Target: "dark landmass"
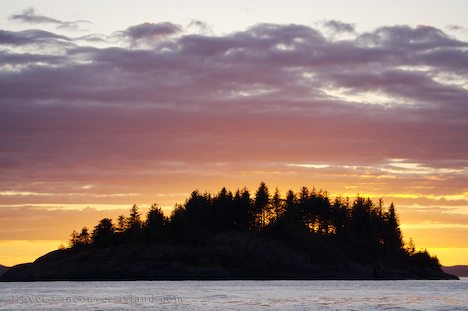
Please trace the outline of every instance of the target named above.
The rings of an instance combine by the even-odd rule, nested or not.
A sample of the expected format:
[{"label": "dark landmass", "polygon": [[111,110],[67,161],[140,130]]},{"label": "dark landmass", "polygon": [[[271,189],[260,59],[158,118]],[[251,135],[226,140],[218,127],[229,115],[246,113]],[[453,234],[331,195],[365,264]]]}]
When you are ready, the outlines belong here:
[{"label": "dark landmass", "polygon": [[468,266],[464,265],[455,265],[457,266],[452,266],[442,267],[443,271],[446,273],[458,276],[459,277],[468,277]]},{"label": "dark landmass", "polygon": [[443,272],[437,258],[431,256],[426,252],[416,252],[413,244],[404,245],[394,204],[385,209],[382,200],[377,203],[358,196],[352,203],[347,199],[337,198],[330,200],[325,192],[303,187],[297,194],[291,191],[282,199],[277,190],[272,196],[263,182],[252,199],[248,190],[239,190],[234,194],[224,188],[216,195],[194,191],[184,204],[177,206],[170,217],[165,217],[158,205],[153,205],[143,221],[137,206],[133,206],[128,217],[120,216],[115,225],[111,219],[103,218],[91,233],[85,228],[71,234],[70,248],[51,252],[39,258],[33,263],[17,265],[11,268],[1,277],[1,281],[79,280],[215,280],[244,279],[458,279],[457,277]]},{"label": "dark landmass", "polygon": [[0,266],[0,277],[9,269],[8,267],[1,265]]},{"label": "dark landmass", "polygon": [[[397,259],[388,260],[382,259],[378,262],[360,263],[339,257],[332,262],[322,262],[320,252],[309,254],[292,249],[282,243],[253,235],[234,233],[220,235],[198,245],[182,244],[156,244],[149,247],[145,245],[122,245],[103,248],[70,249],[54,251],[38,259],[34,263],[15,266],[1,279],[7,281],[58,280],[181,280],[231,279],[452,279],[456,278],[435,268],[424,267]],[[342,255],[337,250],[329,249],[327,251]]]}]

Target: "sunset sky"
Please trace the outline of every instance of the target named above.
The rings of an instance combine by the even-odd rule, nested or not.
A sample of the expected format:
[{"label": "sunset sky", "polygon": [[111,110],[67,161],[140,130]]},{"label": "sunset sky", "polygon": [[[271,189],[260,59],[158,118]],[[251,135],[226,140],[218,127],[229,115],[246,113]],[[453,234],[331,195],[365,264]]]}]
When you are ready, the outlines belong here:
[{"label": "sunset sky", "polygon": [[254,1],[98,1],[18,0],[0,2],[0,264],[9,265],[30,261],[66,242],[71,231],[94,226],[99,219],[126,213],[134,202],[144,208],[157,201],[169,214],[175,203],[182,203],[193,189],[216,192],[223,186],[233,189],[246,186],[253,191],[262,180],[271,188],[298,190],[302,186],[321,188],[334,195],[383,197],[386,204],[395,202],[406,241],[411,237],[418,247],[437,255],[443,265],[468,264],[468,18],[468,1]]}]

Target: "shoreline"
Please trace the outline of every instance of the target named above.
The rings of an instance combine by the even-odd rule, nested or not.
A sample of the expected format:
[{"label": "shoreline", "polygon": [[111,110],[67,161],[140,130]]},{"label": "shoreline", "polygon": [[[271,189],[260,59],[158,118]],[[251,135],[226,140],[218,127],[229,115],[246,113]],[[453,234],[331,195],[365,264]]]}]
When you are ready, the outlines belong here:
[{"label": "shoreline", "polygon": [[146,281],[150,282],[167,281],[173,282],[190,281],[210,282],[211,281],[446,281],[450,280],[459,281],[461,277],[450,275],[450,277],[444,278],[161,278],[157,279],[143,278],[117,279],[48,279],[26,280],[0,280],[0,283],[9,283],[40,282],[137,282]]}]

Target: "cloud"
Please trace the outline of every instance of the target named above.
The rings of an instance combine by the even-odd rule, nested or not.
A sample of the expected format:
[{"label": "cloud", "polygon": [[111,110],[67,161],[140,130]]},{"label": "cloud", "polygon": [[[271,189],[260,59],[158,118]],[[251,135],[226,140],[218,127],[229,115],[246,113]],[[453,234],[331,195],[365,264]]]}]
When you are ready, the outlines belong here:
[{"label": "cloud", "polygon": [[30,7],[20,13],[11,15],[9,18],[11,20],[29,24],[51,24],[55,25],[58,29],[77,30],[81,30],[81,26],[84,24],[89,24],[90,22],[85,20],[65,21],[60,20],[42,15],[37,14],[34,8]]},{"label": "cloud", "polygon": [[196,20],[192,20],[187,27],[189,29],[196,33],[206,35],[214,35],[214,33],[211,27],[206,23],[202,21]]},{"label": "cloud", "polygon": [[[289,187],[312,183],[332,191],[344,191],[345,186],[359,186],[358,192],[420,194],[413,198],[399,198],[401,202],[442,202],[443,197],[459,196],[465,192],[468,162],[467,123],[468,67],[467,42],[456,39],[436,28],[399,26],[383,27],[339,41],[329,40],[321,30],[302,25],[258,24],[246,30],[223,35],[185,34],[180,27],[169,23],[145,23],[120,31],[120,42],[107,42],[105,47],[93,46],[92,40],[78,40],[39,30],[18,32],[4,30],[0,32],[0,44],[8,48],[0,52],[0,147],[0,174],[9,178],[0,180],[0,191],[43,193],[74,193],[76,187],[93,184],[91,197],[98,203],[121,202],[125,199],[99,196],[113,193],[144,193],[138,200],[149,202],[155,193],[188,192],[194,187],[213,189],[224,181],[235,187],[267,179],[280,183],[290,182]],[[37,197],[2,197],[6,204],[42,202],[49,198]],[[55,202],[83,201],[84,197],[54,197]],[[321,170],[287,165],[288,163],[322,165]],[[38,46],[42,41],[59,49],[45,49]],[[391,160],[405,158],[406,168]],[[465,199],[450,203],[464,205]]]},{"label": "cloud", "polygon": [[457,32],[468,33],[468,29],[459,25],[451,24],[449,25],[447,25],[446,28],[451,31]]},{"label": "cloud", "polygon": [[140,41],[144,41],[149,42],[162,40],[168,37],[180,32],[182,29],[178,26],[174,24],[167,22],[163,22],[161,23],[143,23],[138,25],[132,26],[123,31],[116,33],[119,35],[129,40],[133,43]]},{"label": "cloud", "polygon": [[401,207],[397,210],[399,210],[400,218],[404,220],[405,224],[413,224],[411,225],[405,225],[405,228],[410,229],[426,229],[424,228],[418,228],[418,225],[424,225],[429,228],[435,224],[440,225],[444,225],[450,227],[463,227],[468,229],[468,213],[463,214],[454,212],[449,209],[445,208],[423,208],[405,207]]},{"label": "cloud", "polygon": [[323,23],[324,26],[333,31],[339,33],[354,33],[355,31],[355,26],[352,24],[334,20],[330,20]]},{"label": "cloud", "polygon": [[36,43],[49,43],[57,45],[61,45],[65,41],[71,40],[68,37],[64,36],[41,30],[31,29],[32,30],[27,30],[16,32],[9,31],[5,30],[0,30],[0,45],[10,45],[14,46],[29,45]]}]

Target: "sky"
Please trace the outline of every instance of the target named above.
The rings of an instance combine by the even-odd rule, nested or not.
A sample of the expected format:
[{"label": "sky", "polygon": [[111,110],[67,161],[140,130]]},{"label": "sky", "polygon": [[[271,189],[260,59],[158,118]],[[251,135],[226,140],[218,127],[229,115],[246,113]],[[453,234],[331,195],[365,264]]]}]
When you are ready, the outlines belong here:
[{"label": "sky", "polygon": [[321,1],[170,1],[97,1],[23,1],[1,1],[0,7],[0,264],[11,265],[30,261],[68,241],[69,233],[85,225],[91,228],[102,218],[125,214],[134,202],[144,209],[157,201],[168,214],[176,203],[182,203],[193,189],[215,192],[222,187],[255,189],[261,181],[284,192],[304,186],[327,190],[331,196],[354,197],[358,194],[396,204],[405,239],[412,238],[418,247],[437,255],[444,265],[468,264],[468,23],[463,13],[468,11],[467,1]]}]

